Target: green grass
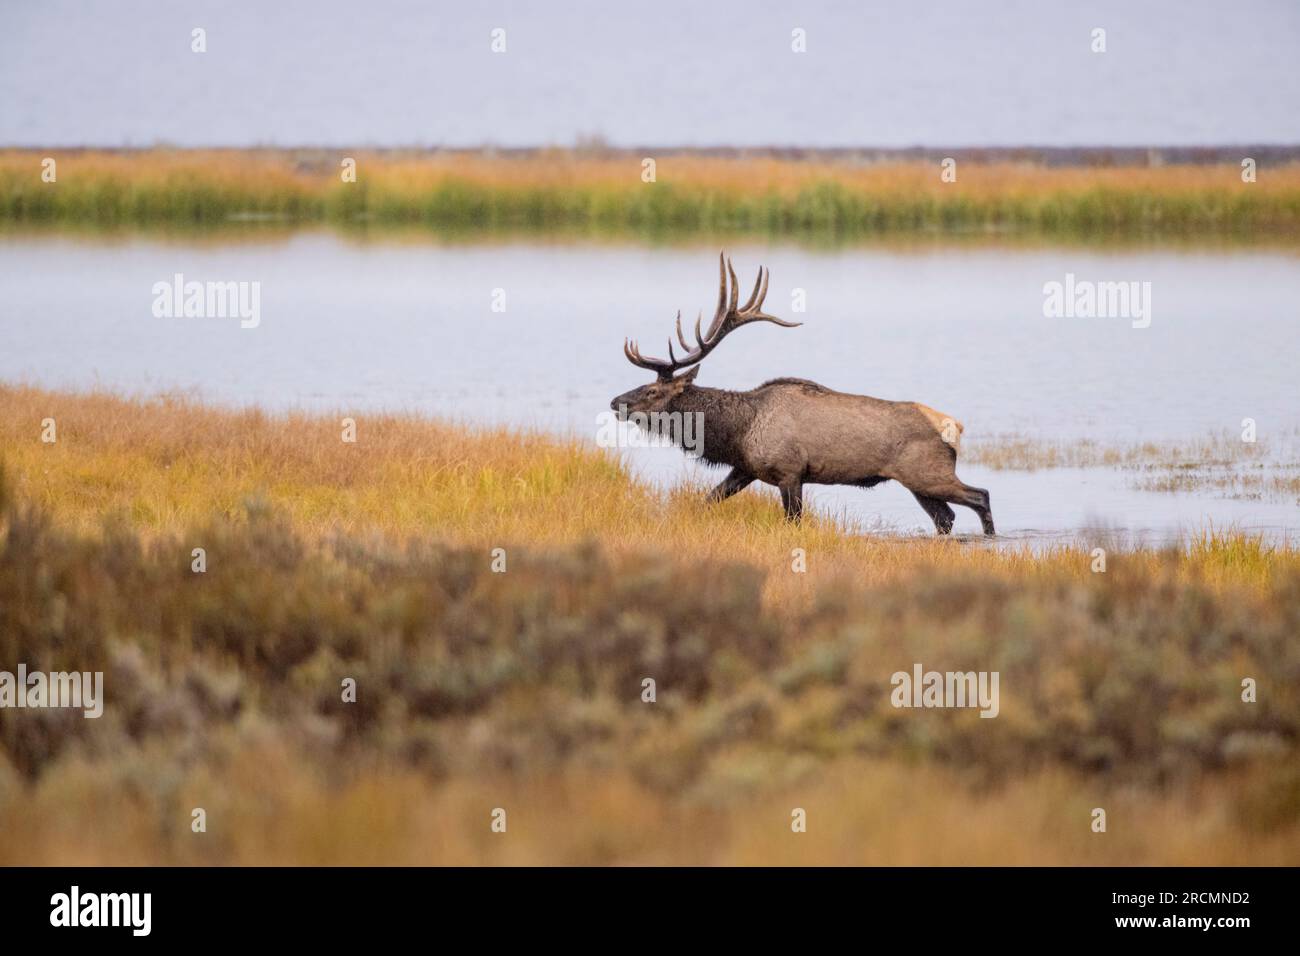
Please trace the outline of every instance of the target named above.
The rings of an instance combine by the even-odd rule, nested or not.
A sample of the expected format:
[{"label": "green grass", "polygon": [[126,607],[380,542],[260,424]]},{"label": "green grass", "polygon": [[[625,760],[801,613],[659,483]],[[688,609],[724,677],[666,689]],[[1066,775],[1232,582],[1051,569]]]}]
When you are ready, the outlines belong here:
[{"label": "green grass", "polygon": [[50,150],[59,163],[56,183],[41,181],[41,151],[0,152],[0,223],[48,222],[105,226],[194,225],[263,218],[298,223],[417,225],[438,230],[580,230],[644,235],[710,233],[841,236],[923,233],[1011,232],[1066,237],[1181,236],[1294,238],[1300,231],[1300,164],[1264,170],[1258,183],[1244,184],[1233,165],[1049,168],[1007,163],[962,165],[958,183],[941,183],[937,167],[917,163],[859,164],[818,160],[738,159],[672,154],[660,157],[655,183],[642,183],[638,156],[594,156],[557,150],[507,158],[488,154],[359,154],[357,182],[341,182],[337,156],[268,150],[96,152]]}]

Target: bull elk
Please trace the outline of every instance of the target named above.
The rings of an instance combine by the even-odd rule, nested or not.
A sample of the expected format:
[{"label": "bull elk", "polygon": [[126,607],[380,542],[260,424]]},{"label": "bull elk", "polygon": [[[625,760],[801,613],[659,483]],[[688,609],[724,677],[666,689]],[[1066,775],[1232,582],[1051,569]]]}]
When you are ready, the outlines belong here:
[{"label": "bull elk", "polygon": [[779,377],[748,391],[731,391],[694,385],[701,363],[731,331],[759,320],[790,328],[799,325],[762,312],[770,274],[762,267],[749,301],[739,308],[736,274],[724,253],[719,258],[720,284],[716,312],[706,331],[701,331],[702,315],[695,324],[693,347],[684,338],[679,310],[675,334],[684,353],[679,359],[669,338],[668,360],[644,356],[634,342],[624,341],[624,352],[631,364],[656,373],[656,381],[620,395],[610,403],[619,420],[661,418],[662,414],[701,415],[704,427],[701,457],[709,464],[731,467],[728,476],[707,495],[710,502],[720,502],[758,480],[779,488],[787,519],[798,521],[801,515],[804,484],[841,484],[868,488],[892,479],[909,489],[943,535],[950,532],[955,518],[949,503],[967,506],[979,516],[986,536],[995,534],[988,491],[965,484],[956,477],[955,464],[963,425],[924,404],[884,400],[834,391],[809,380]]}]

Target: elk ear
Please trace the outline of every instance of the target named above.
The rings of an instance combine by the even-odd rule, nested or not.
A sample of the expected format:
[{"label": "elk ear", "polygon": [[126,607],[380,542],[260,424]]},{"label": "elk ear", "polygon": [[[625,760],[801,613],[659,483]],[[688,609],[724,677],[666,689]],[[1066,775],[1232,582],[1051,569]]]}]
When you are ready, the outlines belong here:
[{"label": "elk ear", "polygon": [[698,375],[701,366],[697,364],[681,375],[677,377],[674,381],[683,385],[692,383]]}]

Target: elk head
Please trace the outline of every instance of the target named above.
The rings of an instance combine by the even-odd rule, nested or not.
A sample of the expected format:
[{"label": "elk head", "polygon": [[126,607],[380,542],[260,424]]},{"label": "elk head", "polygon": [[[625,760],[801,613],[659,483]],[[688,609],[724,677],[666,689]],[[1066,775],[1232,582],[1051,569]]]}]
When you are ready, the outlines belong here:
[{"label": "elk head", "polygon": [[635,412],[645,414],[668,411],[672,403],[694,380],[699,370],[699,363],[731,332],[743,325],[757,321],[766,321],[785,327],[796,327],[802,323],[789,322],[762,312],[762,307],[768,288],[769,272],[761,266],[753,292],[745,304],[738,308],[738,282],[730,260],[721,252],[719,259],[720,285],[715,314],[707,330],[702,332],[702,311],[697,319],[694,330],[695,346],[688,345],[682,329],[681,312],[677,312],[676,329],[677,340],[685,354],[679,358],[675,354],[671,337],[668,342],[668,360],[643,356],[635,343],[625,340],[624,353],[632,364],[656,373],[656,381],[620,395],[611,401],[611,407],[622,421]]}]

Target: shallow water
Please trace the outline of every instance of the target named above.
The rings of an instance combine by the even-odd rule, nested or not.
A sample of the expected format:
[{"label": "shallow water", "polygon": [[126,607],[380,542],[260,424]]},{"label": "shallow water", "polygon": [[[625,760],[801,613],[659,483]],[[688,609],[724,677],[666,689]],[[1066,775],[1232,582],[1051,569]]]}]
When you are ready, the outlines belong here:
[{"label": "shallow water", "polygon": [[[304,232],[269,241],[88,240],[51,234],[0,237],[0,379],[71,389],[96,385],[133,394],[182,388],[216,403],[356,412],[398,408],[469,421],[540,427],[594,441],[611,397],[650,379],[620,354],[624,334],[640,339],[647,351],[661,352],[677,307],[691,317],[716,296],[716,248],[501,241],[447,245]],[[1300,426],[1295,393],[1295,303],[1300,301],[1300,272],[1291,251],[1034,248],[908,244],[820,250],[748,243],[731,248],[746,295],[760,261],[773,271],[767,311],[806,323],[796,330],[763,326],[741,330],[706,361],[699,383],[744,389],[781,374],[808,377],[840,390],[925,402],[964,421],[968,442],[1008,432],[1052,441],[1166,439],[1238,430],[1244,417],[1256,418],[1261,438]],[[1296,505],[1133,490],[1127,473],[1102,469],[995,472],[958,464],[964,481],[991,489],[999,530],[1009,538],[1051,542],[1082,527],[1102,527],[1158,542],[1214,523],[1285,537],[1300,529]],[[1069,272],[1084,280],[1151,282],[1150,326],[1136,329],[1131,318],[1044,318],[1043,286]],[[242,329],[238,318],[157,318],[152,287],[177,273],[187,280],[260,282],[260,324]],[[929,521],[905,490],[889,483],[872,490],[810,488],[810,502],[875,527],[926,530]],[[624,449],[634,469],[657,480],[720,479],[671,449]],[[958,507],[958,530],[978,530],[974,515]],[[794,311],[801,288],[807,311]]]}]

